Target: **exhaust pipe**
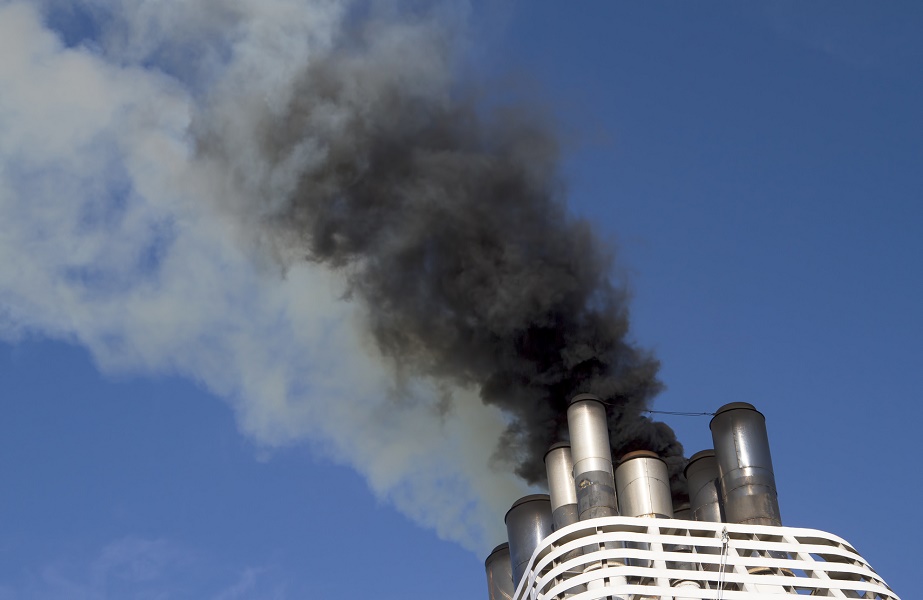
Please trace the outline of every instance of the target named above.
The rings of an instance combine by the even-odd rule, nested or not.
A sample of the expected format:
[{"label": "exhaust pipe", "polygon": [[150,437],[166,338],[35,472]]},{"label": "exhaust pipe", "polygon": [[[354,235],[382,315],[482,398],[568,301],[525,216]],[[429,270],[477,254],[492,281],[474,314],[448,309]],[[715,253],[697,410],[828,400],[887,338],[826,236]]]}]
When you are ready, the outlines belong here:
[{"label": "exhaust pipe", "polygon": [[718,465],[714,450],[708,449],[696,453],[690,459],[684,470],[689,492],[692,518],[697,521],[714,522],[724,522],[724,518],[721,501]]},{"label": "exhaust pipe", "polygon": [[[616,491],[621,515],[632,517],[659,518],[673,518],[672,501],[666,464],[653,452],[641,450],[628,453],[624,455],[615,471]],[[650,549],[649,544],[644,542],[626,542],[627,547],[646,551]],[[650,560],[633,558],[628,561],[633,566],[650,567]]]},{"label": "exhaust pipe", "polygon": [[568,426],[570,434],[579,521],[600,517],[617,516],[618,514],[605,407],[599,397],[589,394],[579,394],[572,399],[567,411]]},{"label": "exhaust pipe", "polygon": [[[665,462],[654,452],[642,450],[629,453],[623,456],[615,472],[615,478],[620,511],[622,515],[634,517],[659,518],[674,518],[674,512],[668,470]],[[670,585],[680,591],[700,589],[700,584],[694,581],[683,579],[673,579]],[[684,561],[667,561],[667,567],[675,570],[695,571],[696,567],[690,560]],[[684,543],[675,545],[665,545],[664,550],[691,554],[692,548]],[[650,560],[631,559],[631,565],[648,567],[652,564]],[[643,550],[650,550],[649,544],[642,542],[628,545]]]},{"label": "exhaust pipe", "polygon": [[566,442],[560,442],[551,446],[544,456],[544,460],[548,481],[553,523],[555,531],[578,521],[577,506],[577,499],[573,473],[574,468],[570,444]]},{"label": "exhaust pipe", "polygon": [[[725,405],[718,409],[710,424],[720,476],[721,496],[727,521],[733,523],[778,526],[782,525],[764,415],[749,403],[737,402]],[[784,587],[773,584],[757,585],[760,593],[785,593]],[[757,568],[750,573],[772,575],[771,569]],[[782,557],[788,556],[783,552],[770,552],[769,556]],[[782,575],[792,575],[787,570],[783,569]]]},{"label": "exhaust pipe", "polygon": [[485,561],[485,567],[487,579],[489,600],[511,600],[516,591],[513,584],[509,543],[503,543],[494,548]]},{"label": "exhaust pipe", "polygon": [[539,494],[526,496],[517,500],[507,512],[504,520],[507,528],[512,575],[512,580],[514,589],[518,586],[534,551],[553,530],[550,499],[548,495]]},{"label": "exhaust pipe", "polygon": [[[577,501],[573,475],[573,463],[570,443],[560,442],[551,446],[544,457],[549,488],[554,531],[578,522]],[[561,556],[558,562],[566,562],[581,555],[581,549],[578,548]],[[560,579],[562,581],[580,574],[582,570],[567,570]],[[585,590],[585,586],[576,586],[569,591],[570,596]]]},{"label": "exhaust pipe", "polygon": [[[589,394],[579,394],[571,400],[567,413],[572,455],[574,466],[573,473],[576,490],[579,521],[602,517],[618,516],[617,503],[605,407],[599,397]],[[614,577],[590,580],[586,585],[588,591],[593,592],[612,584],[624,584],[627,580],[623,574]],[[584,570],[585,575],[603,567],[602,560],[585,565]],[[583,549],[583,553],[595,552],[600,547],[588,546]],[[628,600],[620,596],[603,596],[613,600]],[[609,566],[625,566],[615,561],[609,561]]]},{"label": "exhaust pipe", "polygon": [[710,423],[720,478],[721,495],[727,521],[731,523],[781,526],[781,519],[765,421],[765,417],[749,403],[737,402],[725,405],[718,409]]},{"label": "exhaust pipe", "polygon": [[[707,449],[696,453],[690,459],[684,470],[688,486],[692,516],[695,521],[710,522],[725,522],[721,499],[718,465],[714,450]],[[721,551],[715,547],[705,546],[696,548],[699,554],[719,555]],[[718,564],[702,563],[703,571],[718,571]]]},{"label": "exhaust pipe", "polygon": [[624,455],[615,471],[615,480],[620,513],[624,516],[636,517],[673,518],[672,498],[667,467],[655,452],[640,450]]}]

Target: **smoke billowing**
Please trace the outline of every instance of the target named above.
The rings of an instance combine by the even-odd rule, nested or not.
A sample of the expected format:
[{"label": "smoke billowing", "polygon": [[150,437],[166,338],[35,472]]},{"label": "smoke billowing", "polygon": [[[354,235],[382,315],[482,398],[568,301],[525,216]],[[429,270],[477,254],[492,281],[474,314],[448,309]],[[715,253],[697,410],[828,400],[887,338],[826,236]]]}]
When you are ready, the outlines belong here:
[{"label": "smoke billowing", "polygon": [[631,343],[625,292],[609,282],[612,256],[587,223],[568,213],[553,124],[530,106],[497,106],[497,94],[485,94],[460,74],[465,15],[442,6],[438,15],[395,9],[385,17],[338,0],[230,0],[218,2],[87,0],[74,5],[19,1],[0,3],[0,300],[0,339],[11,342],[36,334],[85,347],[103,373],[187,376],[229,403],[242,432],[263,450],[307,442],[316,453],[361,472],[376,495],[424,526],[481,554],[503,536],[499,515],[526,489],[508,473],[511,465],[528,481],[542,481],[541,457],[548,442],[562,434],[564,404],[575,392],[592,391],[609,400],[615,455],[640,447],[659,451],[677,474],[681,451],[667,427],[649,421],[640,413],[659,388],[656,360]]},{"label": "smoke billowing", "polygon": [[[682,449],[670,428],[641,415],[660,388],[657,359],[631,341],[626,293],[610,281],[612,254],[586,221],[569,214],[558,167],[558,147],[553,126],[530,106],[508,106],[488,112],[479,105],[474,88],[456,76],[451,36],[445,26],[427,21],[389,22],[372,19],[356,25],[325,52],[309,58],[280,98],[264,104],[246,120],[252,125],[243,139],[226,133],[235,129],[220,110],[226,99],[198,114],[194,127],[200,159],[226,166],[251,193],[237,210],[259,233],[262,245],[278,255],[331,268],[347,275],[349,299],[362,306],[364,322],[379,353],[395,373],[399,394],[402,380],[424,378],[442,389],[475,389],[483,402],[499,407],[511,418],[495,452],[530,483],[544,479],[542,457],[549,444],[566,434],[566,402],[578,392],[593,392],[608,402],[614,456],[636,449],[652,449],[666,458],[674,478],[681,477]],[[267,169],[254,177],[239,153],[241,143]],[[451,410],[451,391],[446,391],[446,410]]]}]

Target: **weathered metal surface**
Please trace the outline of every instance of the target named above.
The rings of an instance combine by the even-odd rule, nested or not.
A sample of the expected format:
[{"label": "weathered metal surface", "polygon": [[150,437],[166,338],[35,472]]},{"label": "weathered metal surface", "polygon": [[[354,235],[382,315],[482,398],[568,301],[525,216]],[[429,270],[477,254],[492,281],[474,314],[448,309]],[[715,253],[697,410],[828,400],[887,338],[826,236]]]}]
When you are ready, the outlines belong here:
[{"label": "weathered metal surface", "polygon": [[734,523],[765,525],[782,525],[764,416],[748,403],[737,402],[723,406],[716,413],[710,424],[720,476],[721,497],[727,522]]},{"label": "weathered metal surface", "polygon": [[573,463],[570,444],[562,442],[553,445],[545,455],[544,459],[548,481],[552,514],[555,530],[578,521],[577,499],[573,473]]},{"label": "weathered metal surface", "polygon": [[613,516],[618,514],[605,407],[598,397],[588,394],[582,394],[573,398],[567,412],[570,437],[579,520],[607,516]]},{"label": "weathered metal surface", "polygon": [[507,530],[510,556],[514,586],[518,584],[534,551],[553,530],[553,524],[549,496],[544,494],[526,496],[516,501],[504,517]]},{"label": "weathered metal surface", "polygon": [[636,451],[624,456],[615,471],[616,493],[618,500],[620,514],[625,516],[673,518],[672,497],[667,466],[655,453],[646,451]]},{"label": "weathered metal surface", "polygon": [[497,546],[485,560],[485,567],[487,580],[489,600],[510,600],[515,592],[512,576],[511,561],[508,542]]},{"label": "weathered metal surface", "polygon": [[718,465],[714,450],[709,449],[698,452],[692,456],[684,471],[688,486],[692,519],[697,521],[718,522],[724,522],[723,509],[721,503]]}]

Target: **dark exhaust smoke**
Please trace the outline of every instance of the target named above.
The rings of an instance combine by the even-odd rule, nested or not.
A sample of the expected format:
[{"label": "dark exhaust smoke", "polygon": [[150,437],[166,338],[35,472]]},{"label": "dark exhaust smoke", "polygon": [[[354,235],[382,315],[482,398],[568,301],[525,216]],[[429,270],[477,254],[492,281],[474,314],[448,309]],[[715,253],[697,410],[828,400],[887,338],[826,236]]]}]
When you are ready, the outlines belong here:
[{"label": "dark exhaust smoke", "polygon": [[617,457],[634,450],[653,450],[666,460],[673,478],[682,477],[682,448],[669,427],[642,415],[662,386],[657,377],[659,361],[630,341],[627,293],[610,279],[613,254],[587,221],[569,214],[558,164],[559,152],[553,125],[527,105],[486,110],[474,87],[456,76],[450,30],[430,23],[392,24],[372,20],[307,63],[282,100],[256,105],[252,140],[245,153],[270,168],[255,175],[225,132],[237,125],[221,111],[205,111],[195,119],[199,159],[224,164],[240,178],[240,186],[253,188],[252,201],[241,213],[260,230],[261,241],[277,256],[293,256],[343,272],[348,282],[348,297],[364,310],[364,323],[383,359],[394,367],[396,384],[420,376],[446,389],[456,386],[477,389],[483,402],[500,407],[510,418],[509,428],[497,445],[497,457],[515,465],[517,474],[532,483],[544,481],[543,456],[551,443],[566,438],[567,401],[580,392],[596,394],[607,404],[613,454]]}]

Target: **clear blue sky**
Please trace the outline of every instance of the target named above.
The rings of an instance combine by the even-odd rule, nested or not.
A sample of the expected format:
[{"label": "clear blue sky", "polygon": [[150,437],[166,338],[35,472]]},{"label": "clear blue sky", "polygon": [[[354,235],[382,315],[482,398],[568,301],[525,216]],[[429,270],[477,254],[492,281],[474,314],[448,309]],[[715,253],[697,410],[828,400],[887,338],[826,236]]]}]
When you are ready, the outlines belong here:
[{"label": "clear blue sky", "polygon": [[[280,26],[298,19],[227,9],[174,22],[162,13],[121,7],[126,18],[94,19],[92,0],[71,11],[46,3],[0,3],[0,599],[216,599],[485,598],[482,548],[504,511],[437,482],[440,491],[412,486],[398,462],[465,443],[459,433],[431,434],[420,448],[382,434],[354,454],[341,455],[352,413],[325,410],[318,398],[343,390],[324,376],[350,350],[334,288],[306,274],[312,310],[292,308],[287,299],[303,277],[296,270],[283,283],[243,269],[224,233],[193,242],[184,233],[203,218],[178,189],[162,182],[184,176],[185,107],[206,98],[215,71],[252,18]],[[919,459],[923,269],[923,5],[912,2],[619,3],[477,2],[444,18],[464,21],[468,71],[491,92],[529,98],[552,116],[562,140],[563,168],[573,213],[587,217],[619,253],[614,275],[632,289],[633,338],[659,355],[667,389],[655,402],[660,410],[710,411],[729,401],[751,401],[767,416],[784,523],[830,531],[852,542],[899,594],[909,599],[921,529]],[[670,418],[689,455],[710,444],[707,418]],[[326,17],[308,3],[273,1],[265,6],[320,15],[304,28],[322,33]],[[201,65],[183,63],[201,37],[223,39]],[[441,517],[438,502],[459,495],[458,519]],[[360,439],[372,431],[364,420],[354,430]],[[178,267],[163,257],[182,247]],[[293,322],[310,331],[289,334]],[[389,427],[385,413],[371,420]]]}]

